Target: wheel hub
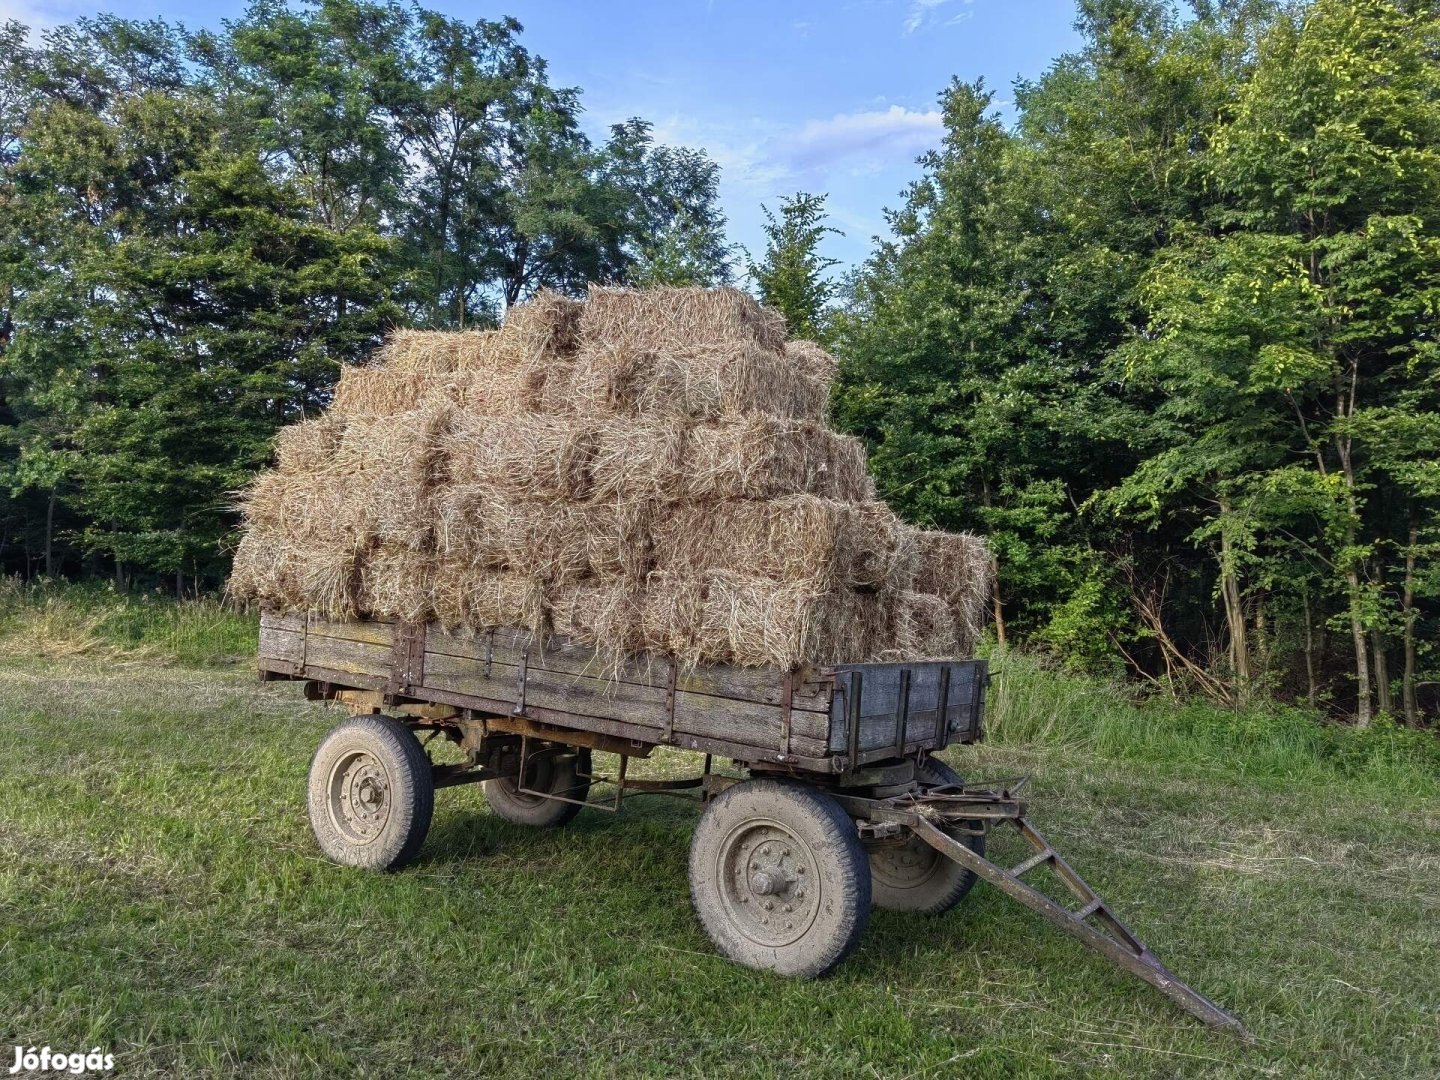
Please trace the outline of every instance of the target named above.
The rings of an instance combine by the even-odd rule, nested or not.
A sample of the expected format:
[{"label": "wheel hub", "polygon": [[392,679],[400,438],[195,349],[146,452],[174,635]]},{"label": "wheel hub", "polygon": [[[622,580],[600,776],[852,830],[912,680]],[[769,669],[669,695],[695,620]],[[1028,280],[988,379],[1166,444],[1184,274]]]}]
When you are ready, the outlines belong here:
[{"label": "wheel hub", "polygon": [[382,833],[388,820],[391,804],[388,776],[381,761],[363,751],[355,751],[340,758],[332,769],[329,787],[329,808],[332,824],[353,843],[362,844],[371,842]]},{"label": "wheel hub", "polygon": [[755,943],[767,947],[780,947],[799,939],[808,930],[819,909],[819,890],[816,858],[807,845],[780,823],[772,821],[749,821],[737,828],[727,837],[719,852],[718,878],[722,901],[736,929]]}]

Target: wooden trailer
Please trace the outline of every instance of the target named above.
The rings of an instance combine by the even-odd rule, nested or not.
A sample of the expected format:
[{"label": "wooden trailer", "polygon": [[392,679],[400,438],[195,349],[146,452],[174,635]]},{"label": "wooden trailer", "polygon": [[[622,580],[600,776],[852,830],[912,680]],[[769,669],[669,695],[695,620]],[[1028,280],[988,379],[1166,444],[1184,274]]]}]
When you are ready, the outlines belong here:
[{"label": "wooden trailer", "polygon": [[[1026,819],[1020,780],[998,785],[969,785],[933,754],[946,746],[981,740],[988,671],[984,660],[857,664],[794,672],[703,666],[687,669],[663,658],[607,670],[590,648],[509,628],[461,636],[434,624],[323,620],[303,615],[264,615],[258,660],[262,678],[304,680],[307,697],[343,703],[352,714],[327,735],[312,760],[308,790],[309,819],[323,853],[338,863],[393,871],[416,857],[429,827],[436,789],[479,781],[492,811],[513,822],[537,826],[562,826],[586,806],[615,810],[633,793],[695,789],[705,805],[691,844],[690,885],[697,913],[718,950],[739,963],[805,978],[825,974],[855,947],[873,905],[931,916],[948,911],[982,878],[1151,985],[1204,1022],[1245,1034],[1240,1022],[1173,976]],[[704,763],[695,777],[648,781],[628,776],[629,759],[646,757],[659,745],[700,752]],[[987,834],[1008,822],[1035,852],[1013,868],[986,859]],[[1079,902],[1066,908],[1021,879],[1044,866]],[[462,764],[433,765],[420,739],[448,738],[464,752]],[[619,755],[615,776],[592,772],[592,750]],[[711,771],[716,757],[734,762],[741,777]],[[612,785],[613,798],[592,799],[591,787]]]}]

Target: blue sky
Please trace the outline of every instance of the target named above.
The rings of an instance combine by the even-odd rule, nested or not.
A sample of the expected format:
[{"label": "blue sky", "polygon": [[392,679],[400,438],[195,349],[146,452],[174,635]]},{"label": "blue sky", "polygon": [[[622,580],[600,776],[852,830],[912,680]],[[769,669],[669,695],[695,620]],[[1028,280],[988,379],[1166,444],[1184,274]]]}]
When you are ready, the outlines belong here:
[{"label": "blue sky", "polygon": [[[428,0],[426,5],[466,19],[513,14],[525,25],[524,43],[549,61],[554,83],[582,87],[587,126],[600,135],[608,124],[636,114],[652,121],[661,140],[705,148],[723,168],[722,195],[732,238],[758,253],[763,246],[761,205],[798,190],[828,192],[833,224],[847,235],[827,240],[827,253],[848,265],[863,259],[875,234],[885,231],[882,210],[898,204],[903,187],[919,173],[913,160],[941,137],[936,98],[952,77],[985,78],[1000,102],[1008,101],[1014,78],[1040,76],[1055,56],[1074,47],[1073,0],[777,0],[644,0],[630,3],[510,0],[481,4]],[[196,4],[173,0],[0,0],[0,16],[45,26],[104,10],[131,17],[156,17],[212,26],[243,11],[244,0]]]}]

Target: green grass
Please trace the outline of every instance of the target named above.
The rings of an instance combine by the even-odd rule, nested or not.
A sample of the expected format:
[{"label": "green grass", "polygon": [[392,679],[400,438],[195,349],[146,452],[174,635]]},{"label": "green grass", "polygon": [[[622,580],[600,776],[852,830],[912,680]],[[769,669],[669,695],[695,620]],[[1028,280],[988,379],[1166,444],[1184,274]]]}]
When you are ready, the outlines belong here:
[{"label": "green grass", "polygon": [[206,666],[229,665],[256,656],[258,618],[212,596],[178,602],[164,594],[118,592],[109,584],[77,584],[61,582],[22,583],[17,579],[0,578],[0,656],[23,658],[101,657],[114,660]]},{"label": "green grass", "polygon": [[[258,684],[245,672],[117,662],[103,655],[64,659],[0,658],[0,1042],[11,1064],[14,1044],[114,1051],[121,1076],[470,1076],[1203,1077],[1440,1076],[1440,806],[1423,751],[1334,750],[1348,733],[1294,731],[1289,715],[1136,705],[1114,688],[1057,678],[1022,658],[1004,657],[992,698],[992,743],[946,755],[967,775],[1033,774],[1033,819],[1180,976],[1242,1016],[1259,1038],[1252,1046],[1209,1031],[984,885],[939,921],[876,912],[860,949],[830,979],[801,984],[737,968],[716,957],[689,910],[685,855],[698,808],[672,798],[637,799],[618,817],[591,811],[560,832],[527,832],[490,816],[476,787],[440,792],[432,834],[417,866],[387,877],[334,867],[317,856],[302,810],[308,756],[337,713],[303,702],[295,684]],[[675,774],[693,760],[667,753],[640,771]]]}]

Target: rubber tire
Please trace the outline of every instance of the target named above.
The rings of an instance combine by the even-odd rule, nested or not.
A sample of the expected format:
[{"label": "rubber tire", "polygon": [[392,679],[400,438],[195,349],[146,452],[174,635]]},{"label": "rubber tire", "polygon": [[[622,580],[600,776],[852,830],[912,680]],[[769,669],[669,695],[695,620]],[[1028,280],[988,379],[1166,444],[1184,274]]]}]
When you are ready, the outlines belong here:
[{"label": "rubber tire", "polygon": [[[693,907],[712,942],[723,955],[743,965],[795,977],[814,979],[829,972],[854,949],[868,921],[871,904],[869,867],[853,821],[825,792],[789,779],[763,778],[745,781],[729,787],[709,804],[697,825],[691,844],[689,874]],[[818,910],[809,930],[798,940],[776,947],[766,946],[742,934],[726,911],[719,885],[725,840],[746,821],[779,821],[805,844],[816,868],[811,886],[819,885],[821,898],[810,901]]]},{"label": "rubber tire", "polygon": [[[521,793],[514,778],[501,778],[482,782],[482,789],[490,809],[499,817],[514,824],[540,828],[560,827],[573,821],[583,808],[578,804]],[[582,800],[588,796],[592,766],[589,748],[578,748],[572,751],[567,750],[554,754],[549,781],[544,790]]]},{"label": "rubber tire", "polygon": [[[977,880],[976,875],[940,853],[917,837],[912,837],[904,847],[875,849],[869,856],[872,878],[872,895],[875,906],[885,910],[928,915],[940,915],[952,909],[971,891]],[[908,887],[897,885],[892,872],[888,881],[876,873],[876,860],[899,850],[919,860],[929,872]],[[917,780],[926,785],[963,784],[961,777],[943,761],[927,757],[917,768]],[[955,838],[981,857],[985,855],[985,835],[959,834]]]},{"label": "rubber tire", "polygon": [[[414,734],[397,720],[379,715],[359,715],[334,726],[317,748],[310,766],[307,799],[311,829],[323,854],[337,864],[391,872],[411,862],[421,849],[432,821],[434,798],[432,764]],[[391,809],[380,833],[371,841],[358,844],[340,832],[329,813],[329,784],[332,770],[346,753],[366,752],[383,766],[388,782]]]}]

